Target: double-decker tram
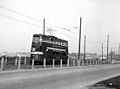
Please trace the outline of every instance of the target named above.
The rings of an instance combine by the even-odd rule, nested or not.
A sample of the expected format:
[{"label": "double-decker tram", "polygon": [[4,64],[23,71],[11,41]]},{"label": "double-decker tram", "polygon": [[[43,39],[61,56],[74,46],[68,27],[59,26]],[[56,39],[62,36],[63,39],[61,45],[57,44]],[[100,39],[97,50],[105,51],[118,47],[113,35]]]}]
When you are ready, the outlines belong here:
[{"label": "double-decker tram", "polygon": [[33,36],[31,50],[31,61],[34,57],[35,62],[33,63],[38,64],[43,64],[43,61],[45,57],[46,59],[46,63],[48,64],[52,64],[52,60],[54,59],[55,60],[55,64],[59,64],[60,63],[60,59],[64,60],[63,61],[63,64],[67,64],[68,54],[68,41],[64,40],[54,36],[49,35],[35,34]]}]

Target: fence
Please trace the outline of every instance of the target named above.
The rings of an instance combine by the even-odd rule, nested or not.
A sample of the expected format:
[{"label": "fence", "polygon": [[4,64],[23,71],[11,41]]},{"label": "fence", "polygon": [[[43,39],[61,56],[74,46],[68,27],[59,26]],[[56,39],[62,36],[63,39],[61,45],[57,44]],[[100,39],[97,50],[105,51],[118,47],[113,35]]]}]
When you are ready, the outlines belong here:
[{"label": "fence", "polygon": [[24,57],[20,56],[12,57],[7,57],[3,56],[5,57],[1,57],[0,62],[0,67],[1,71],[6,70],[13,70],[28,69],[33,69],[44,68],[48,68],[63,67],[70,67],[79,66],[83,66],[96,65],[101,64],[112,63],[109,61],[105,62],[101,60],[95,59],[80,60],[80,61],[69,59],[67,60],[67,64],[63,64],[63,60],[61,58],[60,62],[61,63],[56,65],[55,63],[55,59],[53,59],[52,64],[53,65],[47,65],[46,63],[46,59],[44,59],[43,64],[44,65],[35,65],[34,62],[36,60],[32,59],[32,64],[30,64],[30,57]]}]

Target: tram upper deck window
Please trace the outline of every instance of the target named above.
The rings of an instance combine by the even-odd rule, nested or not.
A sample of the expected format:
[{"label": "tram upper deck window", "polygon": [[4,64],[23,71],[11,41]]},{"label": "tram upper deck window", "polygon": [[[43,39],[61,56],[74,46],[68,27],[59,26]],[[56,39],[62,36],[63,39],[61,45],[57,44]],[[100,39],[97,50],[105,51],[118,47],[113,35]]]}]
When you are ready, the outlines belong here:
[{"label": "tram upper deck window", "polygon": [[40,42],[42,42],[42,37],[40,35]]},{"label": "tram upper deck window", "polygon": [[33,38],[33,42],[37,43],[42,41],[42,37],[40,36],[34,36]]}]

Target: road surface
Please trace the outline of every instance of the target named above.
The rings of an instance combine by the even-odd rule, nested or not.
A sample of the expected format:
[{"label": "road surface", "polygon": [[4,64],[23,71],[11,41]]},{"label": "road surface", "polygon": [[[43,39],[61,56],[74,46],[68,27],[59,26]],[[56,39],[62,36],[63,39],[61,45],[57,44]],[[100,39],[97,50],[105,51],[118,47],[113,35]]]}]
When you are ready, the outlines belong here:
[{"label": "road surface", "polygon": [[89,85],[93,84],[99,81],[110,78],[115,76],[120,75],[120,64],[103,64],[105,65],[100,65],[84,66],[69,68],[62,68],[46,69],[28,70],[24,71],[24,70],[19,71],[1,72],[0,73],[0,89],[82,89]]}]

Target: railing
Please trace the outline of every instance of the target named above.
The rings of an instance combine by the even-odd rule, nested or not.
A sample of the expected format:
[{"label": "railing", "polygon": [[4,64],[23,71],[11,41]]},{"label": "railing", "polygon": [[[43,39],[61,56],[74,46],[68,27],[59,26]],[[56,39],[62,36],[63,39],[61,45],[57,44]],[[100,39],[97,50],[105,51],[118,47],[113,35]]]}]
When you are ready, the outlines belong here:
[{"label": "railing", "polygon": [[[68,67],[83,66],[97,65],[102,64],[109,64],[112,62],[110,61],[104,61],[96,59],[91,59],[76,61],[78,60],[72,60],[68,59],[67,64],[63,64],[63,60],[61,58],[60,62],[61,63],[56,65],[55,63],[55,59],[54,58],[51,65],[47,65],[46,63],[46,59],[44,59],[43,64],[44,65],[35,65],[34,63],[34,59],[32,60],[32,64],[30,65],[31,64],[26,62],[30,59],[25,58],[27,57],[21,58],[23,57],[18,57],[15,59],[16,58],[10,59],[9,60],[5,57],[1,57],[0,63],[0,67],[1,71],[6,70],[13,70],[28,69],[34,69],[45,68],[49,68],[64,67]],[[78,65],[79,64],[81,65]]]}]

